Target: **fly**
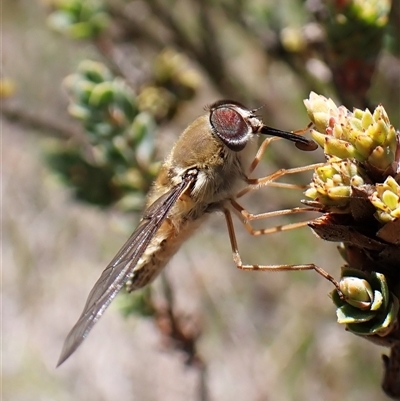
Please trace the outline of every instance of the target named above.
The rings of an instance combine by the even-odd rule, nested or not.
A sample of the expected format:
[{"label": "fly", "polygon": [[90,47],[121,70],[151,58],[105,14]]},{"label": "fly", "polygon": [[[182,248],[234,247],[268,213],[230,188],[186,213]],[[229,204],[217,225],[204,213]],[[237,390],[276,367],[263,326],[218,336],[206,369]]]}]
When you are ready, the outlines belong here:
[{"label": "fly", "polygon": [[[297,208],[284,211],[266,213],[259,215],[251,215],[237,202],[238,198],[251,190],[268,184],[285,174],[314,169],[315,165],[279,171],[267,177],[256,179],[249,177],[258,164],[268,144],[273,138],[266,139],[257,152],[257,141],[259,134],[265,134],[286,139],[295,143],[300,150],[316,150],[317,144],[295,133],[278,130],[264,125],[261,119],[255,115],[255,110],[249,110],[238,102],[223,100],[209,106],[206,113],[197,119],[184,130],[161,167],[160,171],[148,195],[145,210],[137,228],[103,272],[91,291],[80,317],[67,336],[58,363],[59,367],[80,345],[121,289],[125,286],[129,292],[138,289],[153,281],[180,246],[212,212],[222,211],[226,219],[234,260],[238,268],[246,270],[315,270],[331,281],[333,280],[327,273],[313,264],[268,266],[262,265],[242,265],[237,244],[231,214],[236,213],[252,235],[266,234],[272,230],[252,230],[249,221],[263,218],[273,215],[281,215],[295,212],[316,210],[312,208]],[[282,227],[293,228],[298,223]]]}]

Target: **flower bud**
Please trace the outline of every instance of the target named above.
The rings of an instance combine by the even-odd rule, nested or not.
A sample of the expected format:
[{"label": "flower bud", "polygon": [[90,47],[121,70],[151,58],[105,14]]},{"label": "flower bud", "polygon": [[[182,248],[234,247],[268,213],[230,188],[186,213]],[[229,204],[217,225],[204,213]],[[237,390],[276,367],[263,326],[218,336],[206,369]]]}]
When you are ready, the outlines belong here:
[{"label": "flower bud", "polygon": [[397,321],[397,315],[399,308],[399,302],[397,297],[389,291],[385,276],[383,274],[375,272],[368,273],[349,268],[342,268],[342,278],[339,283],[339,287],[341,292],[341,298],[336,289],[331,293],[333,301],[337,307],[337,314],[338,322],[342,324],[346,324],[346,328],[353,333],[360,335],[374,335],[385,336],[390,333]]},{"label": "flower bud", "polygon": [[369,198],[371,202],[375,207],[377,211],[375,215],[380,222],[386,223],[400,217],[400,186],[393,177],[389,176],[384,183],[380,184],[376,184],[375,188],[376,190]]},{"label": "flower bud", "polygon": [[355,277],[345,277],[340,280],[339,285],[341,291],[345,297],[347,303],[356,307],[360,309],[369,309],[371,305],[373,298],[373,292],[371,287],[369,283],[364,279],[359,278]]}]

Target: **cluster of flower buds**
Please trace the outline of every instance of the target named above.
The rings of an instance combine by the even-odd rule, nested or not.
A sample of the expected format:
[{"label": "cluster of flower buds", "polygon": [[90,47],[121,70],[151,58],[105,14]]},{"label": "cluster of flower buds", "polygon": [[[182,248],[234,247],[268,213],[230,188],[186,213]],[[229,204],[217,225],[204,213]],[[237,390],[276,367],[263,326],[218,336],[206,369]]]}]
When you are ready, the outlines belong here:
[{"label": "cluster of flower buds", "polygon": [[314,206],[319,206],[324,215],[310,222],[310,226],[318,236],[324,239],[342,243],[339,249],[348,264],[342,271],[342,277],[339,283],[340,291],[336,290],[331,295],[337,307],[338,322],[345,324],[348,330],[359,335],[366,335],[370,340],[389,346],[400,334],[400,329],[398,323],[399,301],[395,294],[400,285],[400,279],[397,271],[400,258],[400,232],[399,228],[400,206],[400,170],[399,166],[400,152],[400,144],[399,135],[391,124],[383,107],[379,105],[373,112],[355,109],[351,112],[343,106],[337,107],[331,99],[312,93],[305,103],[308,114],[313,124],[312,137],[324,150],[326,163],[315,169],[312,181],[304,195],[311,199]]},{"label": "cluster of flower buds", "polygon": [[394,294],[390,292],[384,275],[376,272],[367,273],[354,269],[344,268],[342,271],[342,277],[339,283],[342,299],[335,289],[331,294],[332,298],[337,308],[337,318],[339,323],[346,324],[346,328],[353,333],[360,335],[378,335],[382,337],[386,336],[396,327],[397,315],[399,308],[399,300]]},{"label": "cluster of flower buds", "polygon": [[[343,106],[337,107],[333,101],[312,92],[309,98],[304,102],[309,116],[314,125],[312,132],[312,137],[324,150],[327,160],[326,165],[316,170],[313,181],[304,195],[326,206],[342,206],[352,195],[351,188],[383,181],[389,177],[395,177],[399,171],[400,142],[399,135],[391,124],[385,111],[381,105],[376,108],[372,114],[368,109],[364,111],[357,109],[351,112]],[[335,179],[323,179],[330,170]],[[340,194],[339,198],[336,194]]]},{"label": "cluster of flower buds", "polygon": [[328,156],[326,164],[315,169],[311,186],[305,192],[305,196],[319,202],[324,205],[345,208],[349,203],[352,187],[357,187],[364,184],[361,168],[347,158],[343,160],[335,156]]},{"label": "cluster of flower buds", "polygon": [[383,173],[389,169],[397,172],[398,166],[396,156],[399,150],[399,138],[389,120],[384,108],[380,105],[372,113],[368,110],[355,109],[352,113],[343,106],[337,107],[331,99],[327,99],[312,92],[309,99],[304,101],[309,116],[316,127],[312,131],[312,137],[324,150],[324,154],[336,156],[342,159],[350,159],[379,170]]},{"label": "cluster of flower buds", "polygon": [[96,37],[109,25],[109,15],[104,11],[103,2],[98,0],[54,0],[54,11],[48,16],[48,25],[53,29],[75,39],[83,39]]}]

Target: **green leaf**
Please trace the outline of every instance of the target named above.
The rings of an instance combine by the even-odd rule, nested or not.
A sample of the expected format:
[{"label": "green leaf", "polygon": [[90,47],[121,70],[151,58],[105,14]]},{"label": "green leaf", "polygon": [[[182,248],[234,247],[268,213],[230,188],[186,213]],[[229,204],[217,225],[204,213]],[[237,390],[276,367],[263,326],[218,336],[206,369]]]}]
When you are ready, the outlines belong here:
[{"label": "green leaf", "polygon": [[383,299],[382,294],[378,291],[376,290],[374,291],[373,302],[370,308],[372,312],[373,311],[376,311],[381,307],[384,300]]},{"label": "green leaf", "polygon": [[382,273],[372,272],[370,282],[374,289],[378,289],[380,291],[383,298],[383,309],[387,310],[390,297],[390,294],[386,279],[384,275]]},{"label": "green leaf", "polygon": [[109,81],[113,79],[113,76],[106,66],[102,63],[91,60],[84,60],[79,64],[77,72],[87,79],[95,83],[100,83],[104,81]]},{"label": "green leaf", "polygon": [[113,100],[114,92],[114,88],[112,82],[106,81],[107,82],[102,82],[96,85],[95,86],[92,91],[89,100],[89,104],[94,107],[104,107],[110,104]]},{"label": "green leaf", "polygon": [[337,316],[337,321],[341,324],[356,323],[360,323],[369,321],[375,317],[377,313],[369,311],[363,311],[348,304],[344,304],[344,305],[338,308],[336,312]]}]

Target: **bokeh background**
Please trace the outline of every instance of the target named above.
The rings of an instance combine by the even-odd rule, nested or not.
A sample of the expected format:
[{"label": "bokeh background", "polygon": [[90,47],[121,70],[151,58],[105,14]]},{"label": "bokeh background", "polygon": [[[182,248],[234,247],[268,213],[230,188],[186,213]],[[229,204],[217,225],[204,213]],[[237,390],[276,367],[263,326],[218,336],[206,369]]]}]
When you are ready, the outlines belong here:
[{"label": "bokeh background", "polygon": [[[179,101],[172,116],[157,121],[157,158],[161,160],[184,127],[203,112],[203,106],[228,96],[251,107],[266,106],[259,111],[268,125],[291,130],[304,127],[309,123],[302,101],[312,89],[350,107],[384,104],[394,125],[399,127],[400,61],[394,47],[382,45],[373,65],[369,90],[352,96],[331,77],[335,59],[325,54],[323,46],[328,39],[322,33],[323,2],[290,0],[282,1],[104,1],[112,12],[105,36],[114,47],[106,52],[93,38],[77,40],[50,29],[46,20],[55,7],[51,1],[6,0],[2,1],[2,150],[3,164],[2,263],[2,351],[3,399],[15,401],[62,400],[68,401],[155,400],[337,401],[373,401],[387,399],[380,388],[382,371],[381,348],[351,334],[336,323],[335,308],[327,294],[332,290],[331,284],[312,272],[275,273],[243,272],[234,268],[223,215],[214,214],[173,259],[164,273],[173,292],[174,310],[202,331],[195,343],[204,367],[186,365],[184,353],[168,344],[153,319],[132,314],[124,318],[119,300],[113,304],[78,352],[59,368],[55,367],[65,336],[78,317],[92,285],[136,225],[138,213],[126,213],[116,206],[102,208],[75,200],[74,193],[46,163],[48,148],[56,141],[67,144],[74,137],[84,138],[84,128],[67,113],[68,97],[61,81],[75,71],[81,60],[90,59],[119,67],[133,87],[149,78],[153,61],[168,45],[185,56],[185,66],[198,74],[198,84],[190,99]],[[237,233],[243,261],[257,263],[316,263],[338,278],[342,262],[334,244],[317,239],[308,228],[257,238],[250,237],[239,223]],[[259,177],[282,167],[293,167],[323,161],[323,152],[302,153],[290,143],[273,142],[264,163],[256,172]],[[266,187],[245,200],[251,212],[299,206],[301,192]],[[194,49],[196,43],[220,55],[216,66]],[[156,299],[166,302],[160,278],[153,283]],[[294,217],[266,222],[271,226],[299,219]],[[302,185],[310,181],[311,172],[294,179]],[[176,30],[171,20],[180,24]]]}]

